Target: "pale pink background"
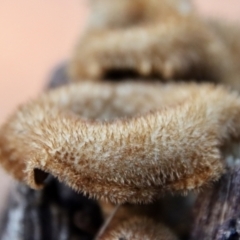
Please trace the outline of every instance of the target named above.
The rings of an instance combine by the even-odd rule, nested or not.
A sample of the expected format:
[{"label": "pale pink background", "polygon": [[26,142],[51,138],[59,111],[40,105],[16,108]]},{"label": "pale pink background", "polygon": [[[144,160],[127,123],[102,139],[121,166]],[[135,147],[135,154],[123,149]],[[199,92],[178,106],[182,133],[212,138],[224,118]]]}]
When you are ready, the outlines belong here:
[{"label": "pale pink background", "polygon": [[[77,37],[80,33],[87,18],[88,13],[87,0],[55,0],[47,1],[19,0],[1,0],[0,3],[0,123],[14,110],[17,105],[35,96],[40,92],[52,68],[61,61],[68,58],[71,52]],[[208,16],[216,17],[226,19],[233,21],[240,21],[240,0],[194,0],[200,12]],[[0,175],[0,203],[3,202],[9,179],[1,170]]]}]

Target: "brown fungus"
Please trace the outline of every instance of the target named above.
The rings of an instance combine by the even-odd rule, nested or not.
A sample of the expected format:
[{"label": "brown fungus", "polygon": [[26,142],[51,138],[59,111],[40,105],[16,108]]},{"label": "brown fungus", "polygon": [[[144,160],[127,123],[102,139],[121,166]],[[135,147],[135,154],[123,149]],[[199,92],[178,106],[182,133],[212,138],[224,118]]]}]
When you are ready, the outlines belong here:
[{"label": "brown fungus", "polygon": [[[238,39],[240,35],[239,28],[216,22],[203,21],[196,15],[190,1],[184,0],[120,0],[91,0],[93,11],[88,28],[78,44],[71,61],[64,66],[56,77],[64,82],[78,82],[89,81],[89,83],[74,84],[44,94],[37,99],[20,107],[0,129],[0,163],[17,179],[25,182],[34,188],[41,188],[46,182],[47,175],[51,174],[75,189],[96,198],[122,204],[126,202],[137,203],[141,202],[149,203],[167,193],[184,193],[201,187],[217,180],[224,172],[226,163],[234,154],[233,146],[239,146],[239,135],[240,99],[236,94],[219,86],[191,84],[172,84],[168,82],[179,80],[208,81],[226,84],[239,90],[239,75],[240,45]],[[126,209],[123,204],[99,239],[125,240],[136,239],[176,239],[175,235],[157,219],[150,218],[141,205],[136,211],[132,205]],[[118,84],[105,83],[100,80],[118,80]],[[168,85],[156,84],[158,80],[167,81]],[[106,205],[101,205],[102,209],[106,211]],[[139,80],[149,83],[135,83]],[[159,214],[153,206],[154,214]],[[129,81],[121,84],[121,80]],[[92,84],[90,81],[100,81]]]},{"label": "brown fungus", "polygon": [[126,202],[137,203],[141,202],[148,203],[168,192],[186,192],[190,190],[197,189],[210,182],[217,180],[224,170],[222,150],[225,144],[239,138],[240,97],[222,88],[211,85],[183,84],[162,85],[158,84],[152,85],[141,83],[121,83],[117,84],[97,83],[82,83],[67,86],[44,94],[35,100],[20,107],[0,129],[0,162],[15,178],[25,181],[34,188],[40,188],[42,183],[36,175],[36,169],[49,173],[66,183],[74,189],[82,192],[98,199],[106,199],[115,203],[122,203]]},{"label": "brown fungus", "polygon": [[87,29],[80,39],[75,49],[68,67],[69,75],[73,81],[82,81],[87,78],[93,81],[97,81],[114,77],[125,79],[134,76],[141,77],[148,81],[156,78],[166,82],[180,80],[208,81],[222,83],[229,85],[236,89],[240,90],[239,83],[240,67],[239,69],[240,55],[240,45],[238,40],[240,35],[240,31],[238,27],[214,21],[209,21],[201,19],[196,13],[190,1],[186,0],[130,0],[113,1],[107,0],[92,0],[92,12]]}]

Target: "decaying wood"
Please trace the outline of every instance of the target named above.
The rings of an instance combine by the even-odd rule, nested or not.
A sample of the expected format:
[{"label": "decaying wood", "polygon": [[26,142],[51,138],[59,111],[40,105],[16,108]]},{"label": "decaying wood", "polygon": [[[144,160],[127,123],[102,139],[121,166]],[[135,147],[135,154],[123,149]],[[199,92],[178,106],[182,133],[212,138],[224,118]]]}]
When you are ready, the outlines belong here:
[{"label": "decaying wood", "polygon": [[101,212],[97,204],[93,201],[86,198],[60,183],[53,178],[42,191],[35,191],[24,185],[18,183],[16,186],[11,192],[9,199],[7,208],[1,223],[0,238],[2,240],[65,240],[92,239],[98,230],[102,222]]},{"label": "decaying wood", "polygon": [[67,62],[63,62],[55,69],[54,70],[51,75],[51,80],[47,85],[47,89],[51,89],[59,87],[69,83],[69,78],[67,73],[67,69],[68,65]]},{"label": "decaying wood", "polygon": [[218,183],[212,188],[200,194],[197,201],[195,208],[195,220],[192,232],[191,240],[239,240],[240,238],[240,166],[227,171],[222,177]]}]

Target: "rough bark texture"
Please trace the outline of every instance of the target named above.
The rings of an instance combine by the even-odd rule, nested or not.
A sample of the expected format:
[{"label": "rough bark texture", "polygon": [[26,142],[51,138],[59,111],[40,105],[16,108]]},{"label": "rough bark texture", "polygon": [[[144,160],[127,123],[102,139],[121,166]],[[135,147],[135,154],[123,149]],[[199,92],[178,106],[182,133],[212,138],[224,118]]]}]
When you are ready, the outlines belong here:
[{"label": "rough bark texture", "polygon": [[63,62],[55,69],[54,70],[51,75],[51,80],[47,85],[47,89],[51,89],[59,87],[64,85],[68,83],[69,81],[67,74],[67,62]]},{"label": "rough bark texture", "polygon": [[196,216],[192,232],[191,240],[201,239],[202,240],[240,240],[240,173],[240,167],[238,167],[228,171],[214,187],[208,191],[202,193],[198,198],[195,208],[195,216]]},{"label": "rough bark texture", "polygon": [[35,191],[24,185],[18,184],[11,192],[6,210],[1,223],[0,238],[2,240],[76,240],[80,239],[83,240],[93,239],[93,237],[96,233],[102,222],[101,212],[97,204],[94,202],[73,191],[69,188],[60,183],[55,180],[51,180],[42,191]]}]

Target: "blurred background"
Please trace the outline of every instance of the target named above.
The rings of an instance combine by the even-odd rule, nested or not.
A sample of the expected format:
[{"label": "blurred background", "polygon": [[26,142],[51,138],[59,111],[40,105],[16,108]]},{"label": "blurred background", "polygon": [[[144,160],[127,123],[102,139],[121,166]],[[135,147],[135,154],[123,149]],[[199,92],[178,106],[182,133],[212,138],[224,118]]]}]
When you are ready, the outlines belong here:
[{"label": "blurred background", "polygon": [[[1,0],[0,3],[0,124],[18,105],[35,96],[41,91],[55,66],[63,61],[68,59],[71,54],[76,40],[83,30],[89,11],[87,0],[73,0],[69,1],[63,0],[40,1],[24,0]],[[208,17],[224,19],[226,21],[237,22],[240,26],[240,0],[234,0],[222,1],[216,0],[193,0],[200,14]],[[2,207],[10,181],[8,176],[0,169],[0,208]]]}]

